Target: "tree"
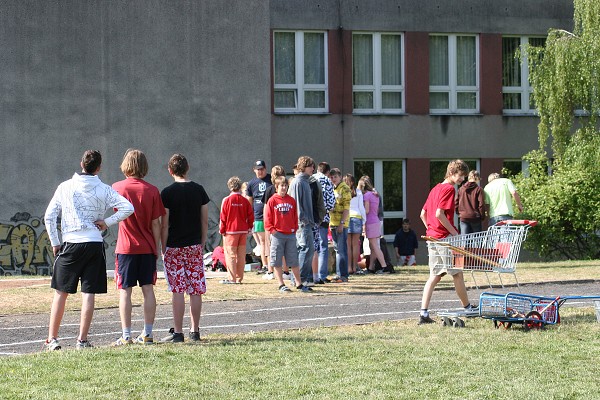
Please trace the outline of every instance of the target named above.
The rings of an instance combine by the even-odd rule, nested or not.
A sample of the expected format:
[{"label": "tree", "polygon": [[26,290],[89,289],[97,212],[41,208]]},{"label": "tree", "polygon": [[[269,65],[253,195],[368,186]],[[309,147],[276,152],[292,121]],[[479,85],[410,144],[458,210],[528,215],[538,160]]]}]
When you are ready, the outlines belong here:
[{"label": "tree", "polygon": [[[528,48],[531,83],[534,90],[534,98],[540,119],[538,130],[540,148],[531,152],[524,157],[530,164],[528,175],[517,177],[519,189],[526,206],[526,217],[539,220],[540,226],[532,231],[528,242],[540,251],[541,256],[559,256],[572,259],[600,257],[600,134],[597,123],[600,110],[600,0],[574,0],[574,28],[572,33],[557,29],[550,31],[544,48]],[[547,148],[551,149],[552,159],[548,154]]]}]

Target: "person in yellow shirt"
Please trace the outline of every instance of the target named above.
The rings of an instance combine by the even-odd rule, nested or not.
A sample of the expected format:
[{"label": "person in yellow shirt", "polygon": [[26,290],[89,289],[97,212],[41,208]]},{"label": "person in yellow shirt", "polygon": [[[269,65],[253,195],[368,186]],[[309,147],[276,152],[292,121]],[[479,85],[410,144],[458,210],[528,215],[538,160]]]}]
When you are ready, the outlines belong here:
[{"label": "person in yellow shirt", "polygon": [[342,174],[339,168],[333,168],[330,173],[331,180],[334,186],[334,193],[336,201],[335,207],[331,210],[330,215],[331,219],[329,224],[336,253],[336,267],[337,277],[330,281],[340,283],[347,282],[349,277],[348,264],[348,257],[347,240],[349,221],[349,215],[351,196],[351,191],[347,184],[342,181]]}]

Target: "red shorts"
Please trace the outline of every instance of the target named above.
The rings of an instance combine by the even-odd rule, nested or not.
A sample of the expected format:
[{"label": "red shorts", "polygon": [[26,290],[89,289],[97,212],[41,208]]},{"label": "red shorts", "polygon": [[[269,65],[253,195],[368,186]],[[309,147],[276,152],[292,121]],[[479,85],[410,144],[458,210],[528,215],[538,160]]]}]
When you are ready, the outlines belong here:
[{"label": "red shorts", "polygon": [[186,293],[192,295],[200,295],[206,293],[206,285],[203,261],[202,247],[200,244],[179,248],[167,248],[164,255],[164,270],[168,285],[170,291],[174,293]]}]

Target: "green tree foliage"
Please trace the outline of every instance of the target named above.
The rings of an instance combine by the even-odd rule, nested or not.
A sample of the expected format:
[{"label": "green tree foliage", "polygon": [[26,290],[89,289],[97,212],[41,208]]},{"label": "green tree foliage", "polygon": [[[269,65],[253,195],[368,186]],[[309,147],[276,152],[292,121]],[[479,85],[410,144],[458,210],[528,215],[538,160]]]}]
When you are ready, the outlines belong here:
[{"label": "green tree foliage", "polygon": [[[524,157],[530,164],[529,175],[518,177],[519,191],[525,203],[526,217],[540,221],[539,228],[532,230],[528,243],[538,249],[543,256],[552,257],[558,256],[573,259],[600,257],[600,135],[597,118],[600,111],[600,0],[574,0],[574,29],[572,33],[562,30],[550,30],[545,48],[531,48],[527,50],[531,60],[530,73],[536,105],[540,118],[538,129],[540,149],[531,152]],[[549,147],[552,152],[552,159],[545,150]]]}]

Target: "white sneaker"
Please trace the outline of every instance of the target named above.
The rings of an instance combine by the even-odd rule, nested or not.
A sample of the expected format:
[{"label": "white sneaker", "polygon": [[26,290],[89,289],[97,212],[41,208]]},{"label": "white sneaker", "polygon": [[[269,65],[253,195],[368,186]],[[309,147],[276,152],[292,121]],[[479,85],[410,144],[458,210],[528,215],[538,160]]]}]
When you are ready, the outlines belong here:
[{"label": "white sneaker", "polygon": [[301,284],[306,287],[311,287],[315,286],[314,282],[310,282],[306,281]]},{"label": "white sneaker", "polygon": [[263,275],[263,279],[268,280],[272,280],[274,279],[274,275],[271,271],[271,273],[267,273]]},{"label": "white sneaker", "polygon": [[291,280],[291,274],[289,273],[283,273],[282,276],[283,279],[286,280]]},{"label": "white sneaker", "polygon": [[45,342],[44,347],[46,351],[50,351],[59,350],[61,349],[61,346],[56,338],[53,338],[49,340],[47,339]]}]

